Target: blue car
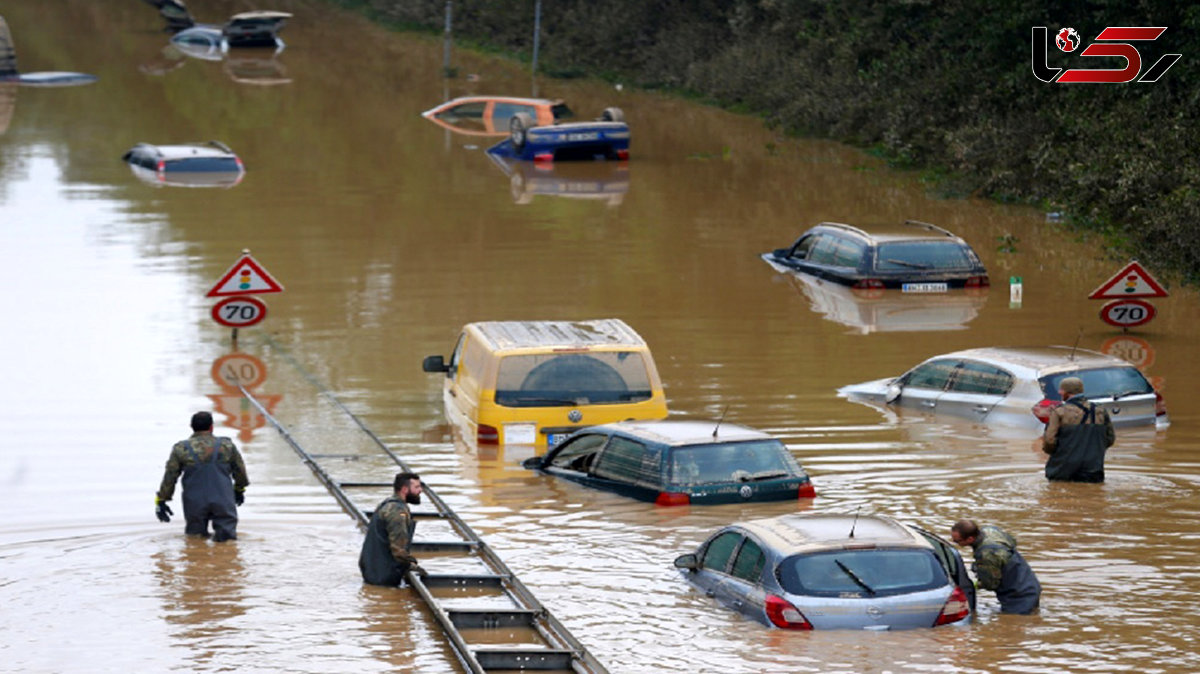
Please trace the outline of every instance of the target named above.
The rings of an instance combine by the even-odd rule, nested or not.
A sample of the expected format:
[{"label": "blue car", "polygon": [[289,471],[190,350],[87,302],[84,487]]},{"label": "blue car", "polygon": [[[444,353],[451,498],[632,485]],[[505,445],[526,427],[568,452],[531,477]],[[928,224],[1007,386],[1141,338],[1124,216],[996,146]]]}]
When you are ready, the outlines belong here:
[{"label": "blue car", "polygon": [[548,161],[605,159],[626,160],[629,156],[630,133],[622,111],[618,108],[609,107],[604,110],[599,120],[588,122],[574,122],[540,126],[529,113],[517,113],[509,119],[509,137],[488,149],[488,153],[499,157],[523,160]]}]

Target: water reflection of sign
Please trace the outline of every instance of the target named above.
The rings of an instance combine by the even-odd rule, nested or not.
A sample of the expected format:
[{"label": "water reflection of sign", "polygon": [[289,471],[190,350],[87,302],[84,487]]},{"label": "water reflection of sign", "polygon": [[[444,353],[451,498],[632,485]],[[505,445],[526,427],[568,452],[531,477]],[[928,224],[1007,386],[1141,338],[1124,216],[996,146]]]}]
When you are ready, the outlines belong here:
[{"label": "water reflection of sign", "polygon": [[236,390],[239,384],[247,389],[252,389],[263,383],[267,377],[267,368],[259,359],[251,355],[243,353],[233,353],[218,358],[212,365],[211,374],[214,381],[223,388]]},{"label": "water reflection of sign", "polygon": [[1155,349],[1145,340],[1135,336],[1123,335],[1123,336],[1111,338],[1104,342],[1100,349],[1104,353],[1120,358],[1129,362],[1139,369],[1148,368],[1155,362]]},{"label": "water reflection of sign", "polygon": [[[208,395],[214,405],[214,409],[227,417],[224,425],[239,429],[239,438],[245,443],[252,438],[254,430],[265,426],[267,420],[247,398],[239,394]],[[255,397],[270,414],[281,399],[282,395],[266,395],[256,394]]]},{"label": "water reflection of sign", "polygon": [[214,306],[211,312],[213,319],[221,325],[234,328],[251,326],[260,322],[266,317],[267,307],[263,301],[254,297],[246,296],[244,297],[231,297],[223,299]]}]

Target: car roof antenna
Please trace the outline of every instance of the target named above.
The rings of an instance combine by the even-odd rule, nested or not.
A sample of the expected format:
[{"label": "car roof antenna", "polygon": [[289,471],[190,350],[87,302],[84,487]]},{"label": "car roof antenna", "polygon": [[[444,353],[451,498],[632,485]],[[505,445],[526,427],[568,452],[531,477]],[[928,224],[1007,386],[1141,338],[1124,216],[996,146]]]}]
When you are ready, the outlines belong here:
[{"label": "car roof antenna", "polygon": [[719,427],[723,421],[724,416],[728,410],[728,403],[722,411],[722,412],[712,433],[712,438],[717,440]]},{"label": "car roof antenna", "polygon": [[1073,362],[1075,359],[1075,353],[1082,335],[1083,331],[1082,327],[1079,327],[1076,339],[1072,347],[1071,352],[1069,356],[1069,360]]},{"label": "car roof antenna", "polygon": [[862,506],[860,505],[856,511],[855,517],[853,521],[851,529],[849,533],[849,538],[854,538],[854,533],[859,515]]}]

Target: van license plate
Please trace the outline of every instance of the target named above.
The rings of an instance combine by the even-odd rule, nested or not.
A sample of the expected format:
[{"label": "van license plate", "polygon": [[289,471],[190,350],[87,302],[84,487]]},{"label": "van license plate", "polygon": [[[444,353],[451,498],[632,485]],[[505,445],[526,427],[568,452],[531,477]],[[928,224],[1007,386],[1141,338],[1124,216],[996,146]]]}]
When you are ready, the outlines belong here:
[{"label": "van license plate", "polygon": [[532,423],[506,423],[504,426],[504,440],[505,444],[535,444],[536,440],[536,424]]},{"label": "van license plate", "polygon": [[556,446],[568,437],[569,433],[553,433],[547,435],[547,449],[552,448]]},{"label": "van license plate", "polygon": [[949,286],[944,281],[937,283],[906,283],[902,285],[902,292],[907,293],[938,293],[947,292]]}]

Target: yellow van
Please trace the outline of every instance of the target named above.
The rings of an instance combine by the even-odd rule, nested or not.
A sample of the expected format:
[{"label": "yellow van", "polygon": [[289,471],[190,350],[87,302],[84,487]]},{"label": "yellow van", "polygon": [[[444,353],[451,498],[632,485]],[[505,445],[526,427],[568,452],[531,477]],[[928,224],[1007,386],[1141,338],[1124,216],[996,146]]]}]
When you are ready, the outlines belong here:
[{"label": "yellow van", "polygon": [[470,323],[464,327],[448,363],[441,355],[425,357],[423,371],[445,373],[443,395],[447,420],[464,431],[465,438],[474,438],[478,444],[518,444],[552,446],[573,431],[583,427],[629,419],[664,419],[668,413],[662,385],[646,341],[619,318],[582,321],[498,321]]}]

